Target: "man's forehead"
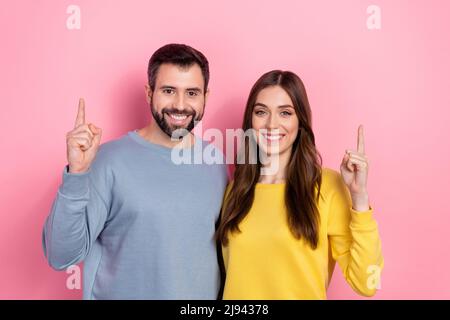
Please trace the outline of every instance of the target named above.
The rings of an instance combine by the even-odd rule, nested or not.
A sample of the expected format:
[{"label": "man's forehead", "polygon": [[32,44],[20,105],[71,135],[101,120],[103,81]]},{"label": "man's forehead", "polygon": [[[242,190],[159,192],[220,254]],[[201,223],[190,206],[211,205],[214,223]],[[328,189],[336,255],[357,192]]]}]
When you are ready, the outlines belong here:
[{"label": "man's forehead", "polygon": [[165,86],[163,85],[172,86],[182,87],[203,86],[204,81],[202,73],[201,68],[195,63],[189,66],[181,66],[173,64],[166,64],[161,65],[158,70],[156,82],[158,86]]}]

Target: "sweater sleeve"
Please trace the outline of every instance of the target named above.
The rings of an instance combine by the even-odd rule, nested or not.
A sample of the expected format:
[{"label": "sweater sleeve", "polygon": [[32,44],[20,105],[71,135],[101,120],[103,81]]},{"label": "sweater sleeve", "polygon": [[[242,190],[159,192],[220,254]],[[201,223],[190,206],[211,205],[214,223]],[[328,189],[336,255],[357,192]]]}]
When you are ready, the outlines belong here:
[{"label": "sweater sleeve", "polygon": [[89,252],[105,225],[108,215],[111,199],[111,183],[112,179],[105,165],[95,160],[88,172],[72,174],[68,172],[68,165],[63,170],[63,181],[58,190],[48,217],[45,222],[43,230],[43,245],[44,253],[51,267],[57,270],[63,270],[72,265],[83,261]]},{"label": "sweater sleeve", "polygon": [[340,174],[336,170],[332,179],[328,225],[328,236],[331,247],[332,258],[337,262],[341,269],[345,279],[350,285],[354,291],[363,296],[373,296],[379,287],[381,271],[384,265],[384,261],[381,248],[381,241],[379,235],[377,223],[373,217],[373,209],[370,205],[368,210],[361,212],[355,211],[352,207],[352,202],[350,194]]}]

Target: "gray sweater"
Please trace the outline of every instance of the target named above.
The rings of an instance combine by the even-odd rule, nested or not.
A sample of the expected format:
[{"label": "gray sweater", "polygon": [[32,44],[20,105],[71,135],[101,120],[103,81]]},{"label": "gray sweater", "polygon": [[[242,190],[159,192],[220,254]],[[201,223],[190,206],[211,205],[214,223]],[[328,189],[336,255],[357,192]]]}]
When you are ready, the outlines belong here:
[{"label": "gray sweater", "polygon": [[[213,237],[227,181],[226,164],[177,164],[172,161],[172,149],[151,143],[144,139],[134,130],[119,138],[101,145],[90,169],[86,173],[70,174],[65,166],[63,173],[63,182],[59,188],[50,213],[44,226],[43,237],[44,252],[51,266],[59,271],[84,260],[83,277],[83,299],[217,299],[220,277],[215,242]],[[192,151],[192,161],[207,148],[223,156],[219,150],[196,137],[195,147],[185,150]]]}]

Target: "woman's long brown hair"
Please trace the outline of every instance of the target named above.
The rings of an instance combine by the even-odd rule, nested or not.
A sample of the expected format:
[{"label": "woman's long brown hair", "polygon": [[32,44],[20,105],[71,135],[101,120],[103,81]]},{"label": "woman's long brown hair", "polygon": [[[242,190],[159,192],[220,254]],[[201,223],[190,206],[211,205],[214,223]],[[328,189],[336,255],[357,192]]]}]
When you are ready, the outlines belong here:
[{"label": "woman's long brown hair", "polygon": [[[293,144],[291,156],[286,169],[285,202],[288,215],[288,224],[293,235],[298,239],[303,238],[313,249],[317,248],[320,219],[317,207],[322,179],[322,159],[315,145],[315,138],[312,129],[311,111],[305,88],[301,79],[293,72],[277,70],[273,70],[261,76],[251,89],[247,102],[242,126],[244,131],[252,128],[252,116],[257,97],[260,91],[271,86],[279,86],[285,90],[291,99],[297,116],[299,120],[299,131],[296,139]],[[216,235],[217,239],[224,245],[228,245],[228,232],[240,232],[238,225],[248,213],[252,206],[254,199],[255,186],[260,177],[261,163],[257,151],[256,163],[247,163],[255,149],[249,147],[250,140],[244,138],[243,148],[239,151],[245,153],[245,163],[236,162],[236,168],[232,185],[224,200],[221,219]]]}]

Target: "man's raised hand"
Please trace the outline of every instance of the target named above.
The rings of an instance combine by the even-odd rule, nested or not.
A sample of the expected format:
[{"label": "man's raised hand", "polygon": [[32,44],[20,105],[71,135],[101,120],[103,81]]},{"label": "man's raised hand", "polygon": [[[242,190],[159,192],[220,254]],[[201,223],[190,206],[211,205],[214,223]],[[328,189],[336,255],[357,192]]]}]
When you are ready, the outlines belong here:
[{"label": "man's raised hand", "polygon": [[69,173],[80,173],[88,171],[89,168],[94,159],[100,144],[102,130],[91,123],[86,124],[85,117],[85,103],[83,98],[80,98],[78,107],[78,111],[75,123],[74,129],[67,133],[66,137],[67,147],[67,158],[69,166]]}]

